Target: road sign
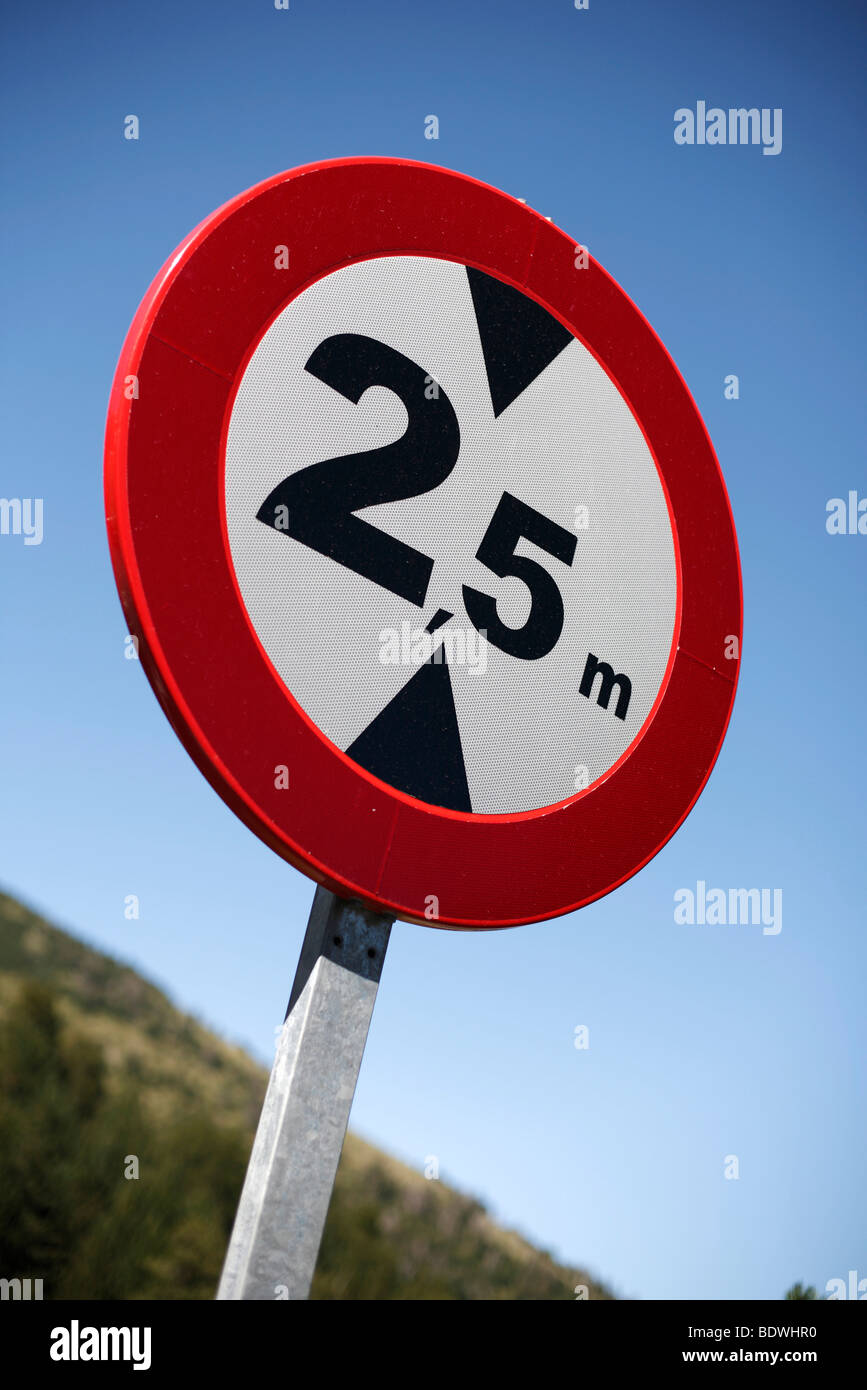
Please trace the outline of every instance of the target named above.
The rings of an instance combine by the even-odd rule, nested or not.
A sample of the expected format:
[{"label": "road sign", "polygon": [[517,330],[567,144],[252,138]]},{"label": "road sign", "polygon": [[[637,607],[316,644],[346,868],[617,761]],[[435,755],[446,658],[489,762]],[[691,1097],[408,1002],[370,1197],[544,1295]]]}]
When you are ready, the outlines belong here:
[{"label": "road sign", "polygon": [[145,296],[123,349],[108,413],[106,491],[112,555],[126,613],[148,675],[174,727],[213,786],[265,843],[332,892],[402,919],[448,927],[500,927],[562,914],[601,896],[639,870],[673,834],[699,796],[722,742],[735,694],[741,627],[740,575],[733,521],[719,467],[699,414],[670,357],[630,299],[582,246],[518,200],[463,175],[406,160],[359,158],[306,166],[259,184],[206,219],[170,258]]}]

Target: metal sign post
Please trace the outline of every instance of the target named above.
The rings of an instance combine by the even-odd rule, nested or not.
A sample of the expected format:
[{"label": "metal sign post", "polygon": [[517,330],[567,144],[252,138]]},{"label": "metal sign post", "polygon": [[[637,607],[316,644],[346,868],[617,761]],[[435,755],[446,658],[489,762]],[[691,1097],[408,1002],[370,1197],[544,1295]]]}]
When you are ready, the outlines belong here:
[{"label": "metal sign post", "polygon": [[309,1293],[393,919],[368,910],[359,903],[343,900],[318,886],[251,1155],[217,1296],[219,1300],[305,1299]]}]

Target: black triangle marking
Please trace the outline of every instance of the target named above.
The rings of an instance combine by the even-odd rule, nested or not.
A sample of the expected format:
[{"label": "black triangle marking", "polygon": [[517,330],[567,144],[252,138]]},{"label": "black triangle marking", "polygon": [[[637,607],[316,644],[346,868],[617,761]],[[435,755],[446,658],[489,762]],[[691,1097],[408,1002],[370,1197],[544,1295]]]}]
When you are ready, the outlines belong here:
[{"label": "black triangle marking", "polygon": [[449,670],[439,648],[346,750],[347,755],[384,782],[429,804],[466,812],[472,810]]},{"label": "black triangle marking", "polygon": [[478,326],[495,418],[499,416],[507,407],[573,339],[573,335],[546,310],[518,290],[474,268],[466,267]]}]

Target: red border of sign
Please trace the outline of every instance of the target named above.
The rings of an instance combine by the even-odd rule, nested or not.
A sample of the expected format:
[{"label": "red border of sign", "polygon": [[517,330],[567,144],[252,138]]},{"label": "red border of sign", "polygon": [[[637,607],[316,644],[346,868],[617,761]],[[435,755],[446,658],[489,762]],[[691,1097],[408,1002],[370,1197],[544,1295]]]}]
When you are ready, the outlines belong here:
[{"label": "red border of sign", "polygon": [[[716,759],[731,715],[739,664],[723,657],[727,638],[741,639],[741,577],[733,519],[722,476],[700,415],[670,356],[636,307],[591,256],[588,269],[575,270],[576,242],[516,199],[462,174],[403,159],[361,157],[309,165],[277,175],[242,194],[201,222],[163,266],[141,303],[122,350],[110,398],[106,437],[106,512],[113,565],[130,632],[137,635],[142,662],[168,718],[201,771],[240,818],[276,852],[332,891],[429,926],[500,928],[556,916],[587,904],[626,881],[662,848],[695,804]],[[225,439],[232,402],[248,358],[277,314],[316,279],[356,260],[398,254],[428,255],[476,266],[529,294],[563,322],[593,353],[628,402],[656,461],[668,500],[679,567],[678,615],[669,666],[655,706],[628,752],[592,787],[553,807],[511,815],[472,815],[431,807],[385,785],[354,763],[321,733],[287,691],[253,632],[230,560],[223,503]],[[275,763],[290,768],[289,789],[275,788]],[[288,246],[290,269],[275,268],[275,248]],[[137,378],[138,398],[126,399],[130,377]]]}]

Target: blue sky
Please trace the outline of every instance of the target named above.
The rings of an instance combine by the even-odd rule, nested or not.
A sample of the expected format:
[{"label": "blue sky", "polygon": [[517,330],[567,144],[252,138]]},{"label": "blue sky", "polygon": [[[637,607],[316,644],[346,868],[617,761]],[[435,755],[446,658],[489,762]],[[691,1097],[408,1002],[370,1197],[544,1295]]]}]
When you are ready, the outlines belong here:
[{"label": "blue sky", "polygon": [[[3,497],[44,498],[43,544],[0,535],[3,768],[0,881],[50,916],[154,977],[185,1007],[269,1060],[303,935],[313,885],[259,844],[212,792],[176,740],[137,664],[123,660],[124,625],[111,574],[102,510],[102,438],[109,385],[126,328],[155,271],[192,226],[229,197],[283,168],[338,155],[385,154],[445,164],[520,196],[589,247],[649,318],[692,389],[722,463],[738,529],[746,597],[741,684],[725,748],[697,809],[656,860],[614,894],[568,919],[479,936],[396,925],[352,1116],[353,1127],[418,1167],[437,1154],[442,1173],[561,1258],[585,1264],[627,1296],[670,1298],[779,1297],[791,1283],[867,1274],[864,1095],[866,536],[828,536],[826,501],[867,490],[863,448],[864,24],[849,4],[688,6],[593,0],[585,13],[563,0],[420,4],[211,3],[18,7],[6,16],[3,64]],[[696,104],[783,108],[783,151],[674,144],[674,110]],[[709,886],[782,888],[783,930],[676,925],[672,897],[703,879]],[[122,139],[126,114],[140,116],[140,141]],[[740,400],[724,400],[723,377],[739,375]],[[128,893],[141,898],[140,920],[123,918]],[[440,140],[424,139],[424,117],[439,116]],[[589,1050],[573,1047],[576,1025],[590,1027]],[[726,1181],[723,1162],[734,1153],[741,1176]]]}]

